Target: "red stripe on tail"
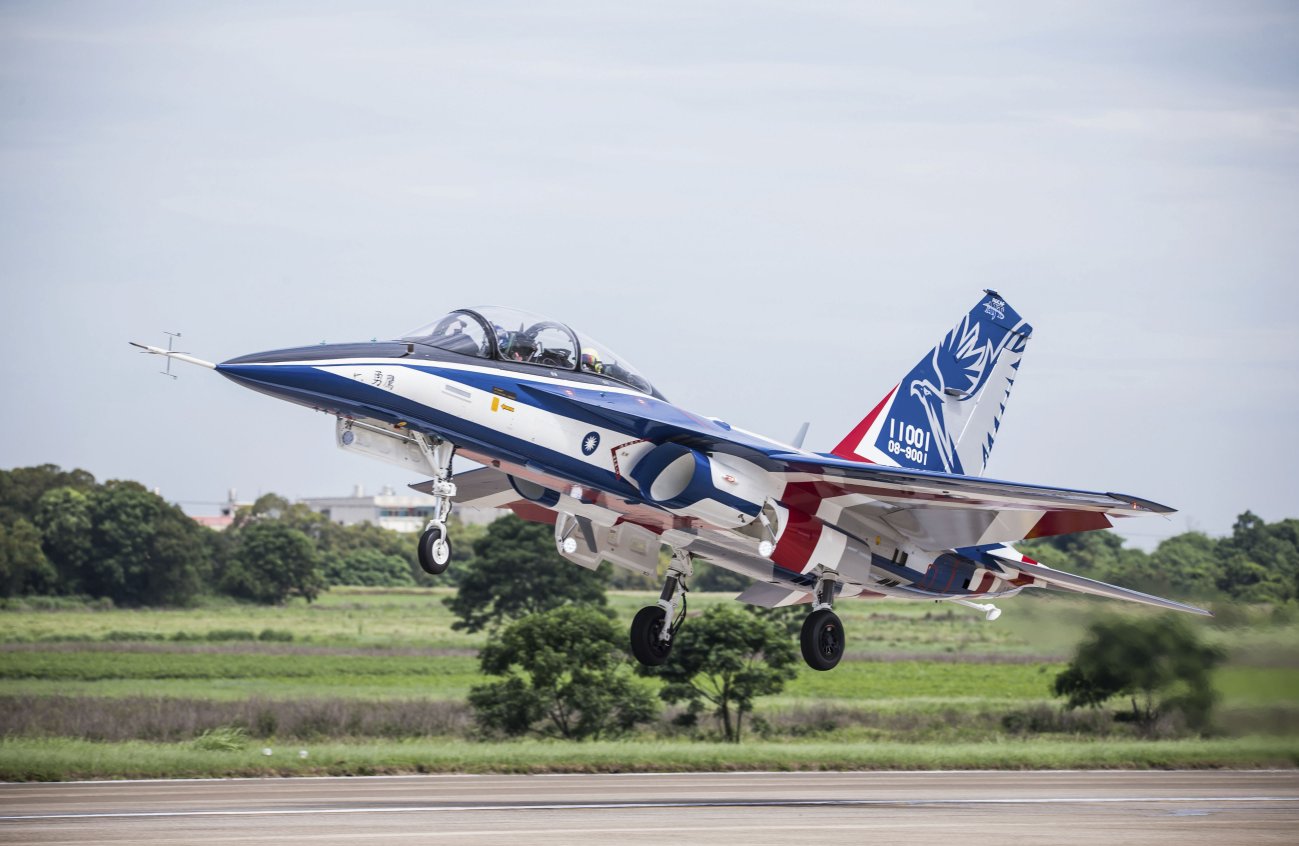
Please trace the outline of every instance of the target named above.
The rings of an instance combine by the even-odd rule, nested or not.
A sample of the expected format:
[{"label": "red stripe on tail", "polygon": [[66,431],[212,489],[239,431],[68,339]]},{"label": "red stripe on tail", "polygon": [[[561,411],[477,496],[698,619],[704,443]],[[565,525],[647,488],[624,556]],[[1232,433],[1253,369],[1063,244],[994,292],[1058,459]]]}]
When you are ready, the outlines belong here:
[{"label": "red stripe on tail", "polygon": [[874,463],[855,452],[855,447],[859,446],[878,416],[891,399],[899,387],[895,385],[879,403],[848,435],[841,443],[832,450],[832,454],[838,457],[850,460]]}]

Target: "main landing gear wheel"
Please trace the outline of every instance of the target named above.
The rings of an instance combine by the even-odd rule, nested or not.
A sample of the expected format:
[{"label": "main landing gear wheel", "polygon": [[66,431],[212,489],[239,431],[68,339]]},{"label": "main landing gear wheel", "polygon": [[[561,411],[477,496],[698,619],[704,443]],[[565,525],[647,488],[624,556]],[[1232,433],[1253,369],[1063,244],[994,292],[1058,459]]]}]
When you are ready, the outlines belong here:
[{"label": "main landing gear wheel", "polygon": [[432,575],[440,575],[447,569],[451,555],[451,549],[449,541],[445,538],[445,528],[440,526],[434,526],[426,529],[421,536],[418,545],[418,557],[421,568],[426,572]]},{"label": "main landing gear wheel", "polygon": [[660,666],[666,661],[671,651],[672,642],[662,638],[663,628],[666,624],[666,611],[660,606],[655,605],[643,607],[635,616],[631,626],[631,646],[634,657],[642,664],[648,666]]},{"label": "main landing gear wheel", "polygon": [[811,668],[820,671],[826,671],[834,668],[841,660],[845,647],[845,642],[841,620],[828,607],[811,612],[805,620],[801,633],[800,642],[802,654],[805,661]]}]

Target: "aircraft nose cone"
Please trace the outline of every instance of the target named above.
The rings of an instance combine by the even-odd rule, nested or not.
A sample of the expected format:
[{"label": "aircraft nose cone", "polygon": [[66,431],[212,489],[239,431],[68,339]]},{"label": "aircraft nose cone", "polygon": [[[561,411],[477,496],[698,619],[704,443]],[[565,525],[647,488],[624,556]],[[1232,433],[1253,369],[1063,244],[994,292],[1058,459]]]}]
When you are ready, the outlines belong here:
[{"label": "aircraft nose cone", "polygon": [[216,365],[216,370],[233,381],[254,390],[314,408],[337,411],[348,405],[351,387],[325,372],[321,367],[331,363],[338,364],[352,360],[396,357],[406,352],[405,344],[385,342],[324,344],[259,352],[233,358]]},{"label": "aircraft nose cone", "polygon": [[217,372],[239,384],[272,396],[318,407],[334,404],[335,390],[315,365],[363,356],[383,355],[374,349],[387,344],[322,344],[310,347],[289,347],[284,350],[248,353],[217,365]]}]

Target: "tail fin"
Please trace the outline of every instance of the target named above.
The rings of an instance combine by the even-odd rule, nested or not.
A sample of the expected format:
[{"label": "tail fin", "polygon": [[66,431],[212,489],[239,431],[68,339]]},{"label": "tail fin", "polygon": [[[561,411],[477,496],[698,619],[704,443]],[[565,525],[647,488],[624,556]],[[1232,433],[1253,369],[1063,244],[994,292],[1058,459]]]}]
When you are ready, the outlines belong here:
[{"label": "tail fin", "polygon": [[967,475],[982,476],[1032,329],[995,291],[990,291],[880,402],[833,451],[832,455],[852,460]]}]

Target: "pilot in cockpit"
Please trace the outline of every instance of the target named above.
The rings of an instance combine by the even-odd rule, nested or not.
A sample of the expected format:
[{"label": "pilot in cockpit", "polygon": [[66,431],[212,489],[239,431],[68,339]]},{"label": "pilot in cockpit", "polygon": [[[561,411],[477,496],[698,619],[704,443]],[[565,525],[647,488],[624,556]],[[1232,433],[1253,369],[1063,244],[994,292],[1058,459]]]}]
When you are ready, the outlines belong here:
[{"label": "pilot in cockpit", "polygon": [[580,358],[582,371],[600,374],[605,369],[597,351],[593,348],[588,347],[583,350]]},{"label": "pilot in cockpit", "polygon": [[497,342],[502,358],[512,361],[530,362],[537,354],[537,345],[534,339],[522,331],[511,332],[496,324]]}]

